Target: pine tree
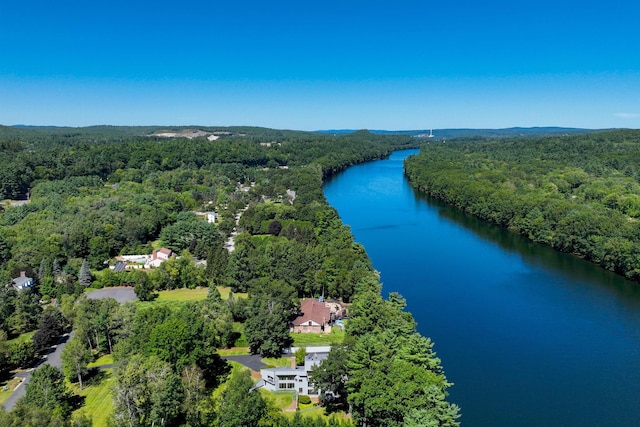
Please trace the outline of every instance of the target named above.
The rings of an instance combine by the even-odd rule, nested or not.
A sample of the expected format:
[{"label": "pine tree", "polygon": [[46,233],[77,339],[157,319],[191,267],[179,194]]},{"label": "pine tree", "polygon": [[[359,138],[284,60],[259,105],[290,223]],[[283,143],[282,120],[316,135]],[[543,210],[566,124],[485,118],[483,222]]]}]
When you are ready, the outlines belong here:
[{"label": "pine tree", "polygon": [[62,272],[62,270],[57,258],[54,258],[52,266],[52,271],[55,279],[57,279],[60,275]]},{"label": "pine tree", "polygon": [[86,257],[81,265],[79,277],[80,284],[86,287],[90,286],[92,282],[92,278],[90,270],[88,264]]}]

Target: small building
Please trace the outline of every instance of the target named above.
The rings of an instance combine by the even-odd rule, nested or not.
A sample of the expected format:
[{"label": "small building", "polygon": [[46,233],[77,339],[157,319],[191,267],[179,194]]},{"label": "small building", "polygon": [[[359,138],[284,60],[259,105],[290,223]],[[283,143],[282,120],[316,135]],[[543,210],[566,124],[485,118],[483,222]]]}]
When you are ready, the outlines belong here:
[{"label": "small building", "polygon": [[206,212],[206,218],[208,223],[214,223],[217,221],[218,215],[216,212]]},{"label": "small building", "polygon": [[32,290],[35,285],[34,279],[26,276],[26,271],[21,271],[19,277],[12,280],[12,285],[16,290],[21,291],[27,289]]}]

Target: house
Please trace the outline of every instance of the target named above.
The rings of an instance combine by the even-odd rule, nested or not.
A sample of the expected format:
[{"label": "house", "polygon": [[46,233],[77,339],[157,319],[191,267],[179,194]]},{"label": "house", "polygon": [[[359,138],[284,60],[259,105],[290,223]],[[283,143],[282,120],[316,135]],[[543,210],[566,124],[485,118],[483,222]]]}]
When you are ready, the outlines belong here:
[{"label": "house", "polygon": [[19,277],[12,280],[12,284],[15,289],[21,291],[27,289],[33,289],[35,284],[34,279],[30,277],[26,277],[26,271],[21,271]]},{"label": "house", "polygon": [[315,389],[309,380],[310,372],[323,360],[328,357],[328,352],[306,354],[304,366],[298,367],[281,367],[261,369],[260,371],[262,380],[255,387],[263,387],[268,390],[273,391],[292,390],[301,395],[318,396],[320,391]]},{"label": "house", "polygon": [[216,212],[206,212],[205,215],[206,213],[207,222],[210,223],[214,223],[217,221],[218,215]]},{"label": "house", "polygon": [[156,268],[163,262],[176,255],[172,250],[166,248],[162,248],[154,251],[151,255],[123,255],[115,257],[116,265],[110,268],[116,271],[126,271],[138,269],[145,269]]},{"label": "house", "polygon": [[320,332],[330,333],[332,324],[341,314],[341,308],[339,304],[334,302],[326,302],[313,299],[301,300],[301,315],[294,319],[292,323],[291,331],[299,333],[322,333]]},{"label": "house", "polygon": [[165,248],[161,248],[153,251],[151,258],[153,260],[157,259],[165,261],[169,259],[170,257],[174,255],[173,251],[169,249]]},{"label": "house", "polygon": [[145,264],[145,268],[154,268],[159,266],[163,262],[171,258],[175,254],[172,250],[165,248],[161,248],[153,251],[151,255],[150,260]]}]

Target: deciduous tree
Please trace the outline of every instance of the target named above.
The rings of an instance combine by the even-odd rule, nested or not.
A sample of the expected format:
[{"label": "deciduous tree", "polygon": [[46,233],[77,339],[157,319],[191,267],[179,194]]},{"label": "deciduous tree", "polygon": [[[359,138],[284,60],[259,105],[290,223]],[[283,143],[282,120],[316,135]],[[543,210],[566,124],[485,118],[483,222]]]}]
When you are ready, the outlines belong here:
[{"label": "deciduous tree", "polygon": [[83,386],[82,380],[82,376],[88,372],[87,366],[92,361],[93,357],[89,348],[87,347],[86,342],[79,337],[74,335],[72,339],[66,344],[62,353],[63,370],[66,377],[70,380],[77,378],[81,391]]}]

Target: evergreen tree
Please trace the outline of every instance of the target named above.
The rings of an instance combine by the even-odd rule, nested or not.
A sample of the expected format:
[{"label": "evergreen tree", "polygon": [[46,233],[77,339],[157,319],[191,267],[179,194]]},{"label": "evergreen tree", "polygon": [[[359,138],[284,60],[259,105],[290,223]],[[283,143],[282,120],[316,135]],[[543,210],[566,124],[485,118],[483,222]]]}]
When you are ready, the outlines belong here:
[{"label": "evergreen tree", "polygon": [[52,272],[55,279],[58,279],[62,272],[62,269],[57,258],[54,258],[52,265]]},{"label": "evergreen tree", "polygon": [[92,277],[90,269],[86,258],[84,258],[82,263],[79,274],[79,279],[80,283],[82,286],[87,287],[91,285],[92,281]]}]

